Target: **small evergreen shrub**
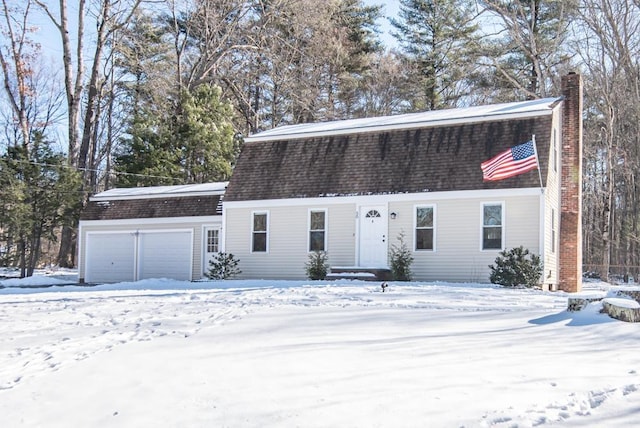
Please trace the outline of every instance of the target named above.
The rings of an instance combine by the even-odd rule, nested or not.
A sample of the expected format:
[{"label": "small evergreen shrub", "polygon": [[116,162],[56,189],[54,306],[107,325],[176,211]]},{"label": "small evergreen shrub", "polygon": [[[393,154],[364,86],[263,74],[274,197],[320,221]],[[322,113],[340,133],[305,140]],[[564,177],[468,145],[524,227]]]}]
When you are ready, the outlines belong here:
[{"label": "small evergreen shrub", "polygon": [[394,244],[392,245],[389,253],[390,265],[394,280],[399,281],[410,281],[412,278],[411,266],[414,260],[411,252],[406,244],[404,232],[400,232],[397,238],[400,244]]},{"label": "small evergreen shrub", "polygon": [[309,254],[309,260],[305,264],[305,270],[307,277],[311,280],[325,280],[329,267],[328,262],[328,256],[326,252],[322,251],[314,251]]},{"label": "small evergreen shrub", "polygon": [[498,284],[509,287],[515,287],[519,286],[532,287],[539,285],[541,276],[543,271],[543,265],[539,256],[532,253],[520,246],[507,251],[503,250],[495,260],[494,265],[488,265],[491,270],[490,279],[491,283]]},{"label": "small evergreen shrub", "polygon": [[210,267],[208,271],[205,275],[210,279],[219,280],[230,279],[243,272],[238,268],[239,260],[235,258],[233,254],[229,253],[221,252],[208,262]]}]

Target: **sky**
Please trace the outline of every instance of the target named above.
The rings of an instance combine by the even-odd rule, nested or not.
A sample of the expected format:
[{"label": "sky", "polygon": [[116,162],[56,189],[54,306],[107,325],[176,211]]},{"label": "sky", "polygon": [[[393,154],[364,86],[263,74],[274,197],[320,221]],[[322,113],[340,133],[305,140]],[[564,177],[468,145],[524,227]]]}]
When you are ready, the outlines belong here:
[{"label": "sky", "polygon": [[[522,427],[542,426],[581,427],[625,427],[635,425],[640,409],[640,360],[637,353],[640,331],[638,325],[616,321],[599,312],[602,303],[594,303],[581,312],[566,312],[567,294],[527,289],[508,289],[486,284],[392,283],[383,294],[380,284],[355,281],[235,281],[181,282],[160,279],[86,287],[60,285],[47,288],[25,286],[75,282],[78,274],[72,271],[22,280],[0,280],[0,378],[0,427],[130,427],[151,426],[174,427]],[[618,289],[605,283],[586,283],[585,294],[606,296]]]}]

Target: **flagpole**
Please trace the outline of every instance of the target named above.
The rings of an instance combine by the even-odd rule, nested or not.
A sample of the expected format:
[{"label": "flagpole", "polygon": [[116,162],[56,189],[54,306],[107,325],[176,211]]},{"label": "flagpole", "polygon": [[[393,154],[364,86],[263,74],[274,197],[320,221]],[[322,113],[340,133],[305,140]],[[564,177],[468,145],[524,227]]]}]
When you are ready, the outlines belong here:
[{"label": "flagpole", "polygon": [[544,193],[544,189],[543,184],[540,167],[539,157],[538,155],[536,142],[535,138],[535,134],[532,134],[532,141],[535,155],[539,177],[540,183],[541,193]]}]

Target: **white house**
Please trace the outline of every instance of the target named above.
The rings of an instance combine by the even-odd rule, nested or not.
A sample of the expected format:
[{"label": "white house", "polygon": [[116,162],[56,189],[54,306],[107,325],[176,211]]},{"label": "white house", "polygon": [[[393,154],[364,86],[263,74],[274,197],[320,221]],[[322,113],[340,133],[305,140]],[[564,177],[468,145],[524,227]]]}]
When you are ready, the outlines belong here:
[{"label": "white house", "polygon": [[[212,255],[221,250],[236,256],[244,278],[303,279],[310,252],[326,251],[333,271],[369,271],[381,276],[388,272],[388,253],[401,235],[412,252],[414,279],[427,280],[487,282],[491,265],[501,250],[522,246],[544,258],[543,285],[578,292],[581,284],[581,203],[582,83],[579,74],[564,75],[561,97],[401,115],[279,127],[247,137],[229,183],[108,190],[92,197],[81,218],[79,232],[79,278],[85,282],[113,282],[158,277],[192,280],[202,278]],[[536,163],[524,173],[497,181],[486,181],[480,165],[513,147],[535,139],[537,150]]]},{"label": "white house", "polygon": [[[544,284],[553,289],[568,281],[579,288],[580,272],[573,270],[561,278],[559,254],[562,220],[567,217],[563,247],[573,238],[573,249],[579,252],[579,207],[567,208],[561,198],[579,199],[580,186],[567,186],[565,182],[580,180],[581,125],[581,82],[579,74],[564,76],[565,92],[562,97],[392,116],[284,126],[247,137],[226,192],[223,206],[225,251],[238,257],[244,278],[305,279],[305,264],[311,251],[327,251],[330,266],[342,270],[359,270],[388,267],[388,252],[402,233],[414,257],[413,272],[417,280],[488,281],[491,265],[501,250],[522,246],[542,256],[544,261]],[[499,181],[484,181],[480,163],[533,138],[537,144],[538,169]],[[568,265],[577,266],[580,258],[576,254]],[[572,188],[572,194],[562,195],[563,188]]]}]

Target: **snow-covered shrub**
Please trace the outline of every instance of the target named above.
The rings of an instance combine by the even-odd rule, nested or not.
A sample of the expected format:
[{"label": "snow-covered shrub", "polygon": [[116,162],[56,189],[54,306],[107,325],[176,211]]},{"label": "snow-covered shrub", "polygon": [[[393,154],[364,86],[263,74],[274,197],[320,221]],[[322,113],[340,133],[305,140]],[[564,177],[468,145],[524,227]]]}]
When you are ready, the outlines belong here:
[{"label": "snow-covered shrub", "polygon": [[491,283],[512,287],[520,286],[533,287],[540,284],[540,280],[543,270],[543,265],[539,256],[532,253],[520,246],[507,251],[507,250],[500,252],[493,265],[488,265],[491,270],[490,279]]},{"label": "snow-covered shrub", "polygon": [[414,260],[411,252],[405,242],[404,232],[400,232],[397,238],[400,244],[392,244],[389,253],[390,266],[392,273],[393,279],[397,281],[410,281],[412,278],[411,266]]},{"label": "snow-covered shrub", "polygon": [[305,270],[308,278],[312,280],[325,280],[329,268],[328,261],[328,256],[326,252],[322,251],[314,251],[309,253],[308,262],[305,263]]},{"label": "snow-covered shrub", "polygon": [[218,280],[229,279],[243,272],[238,268],[239,260],[235,258],[233,254],[229,253],[221,252],[216,254],[209,262],[210,269],[204,274],[210,279]]}]

